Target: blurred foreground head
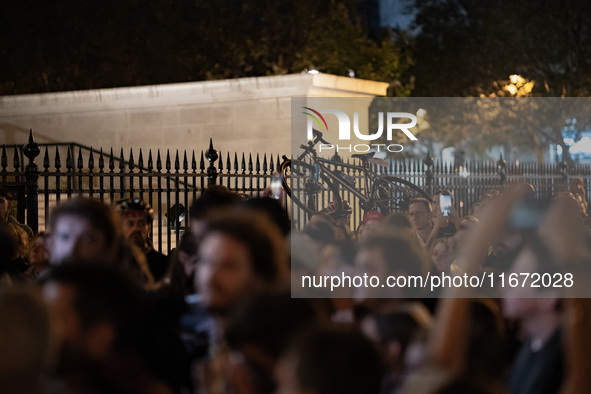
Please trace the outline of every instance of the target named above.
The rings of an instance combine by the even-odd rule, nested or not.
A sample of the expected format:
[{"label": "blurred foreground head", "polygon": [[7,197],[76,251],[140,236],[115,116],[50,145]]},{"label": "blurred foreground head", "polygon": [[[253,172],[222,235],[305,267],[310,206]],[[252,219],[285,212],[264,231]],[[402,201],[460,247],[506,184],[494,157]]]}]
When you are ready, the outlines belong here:
[{"label": "blurred foreground head", "polygon": [[113,209],[109,206],[96,200],[88,198],[74,198],[58,205],[51,213],[49,221],[50,235],[48,242],[49,261],[53,265],[58,265],[65,261],[79,260],[83,261],[94,260],[104,260],[110,258],[116,251],[116,241],[119,236],[121,226],[118,225],[118,219]]},{"label": "blurred foreground head", "polygon": [[141,292],[124,274],[106,267],[93,264],[64,264],[52,269],[43,281],[43,297],[57,317],[63,346],[61,365],[61,372],[67,374],[74,370],[100,364],[111,357],[115,351],[129,347],[134,330],[134,317],[140,308]]},{"label": "blurred foreground head", "polygon": [[282,359],[278,368],[278,394],[302,394],[306,393],[321,394],[376,394],[380,392],[383,369],[379,354],[375,346],[360,333],[353,331],[321,330],[312,332],[297,340]]},{"label": "blurred foreground head", "polygon": [[5,289],[0,292],[0,353],[0,392],[4,394],[18,393],[22,394],[37,393],[41,392],[41,378],[51,362],[52,348],[50,316],[43,302],[32,293],[23,289]]},{"label": "blurred foreground head", "polygon": [[364,299],[377,298],[391,298],[412,297],[417,295],[417,287],[411,285],[409,281],[411,276],[415,277],[421,275],[428,265],[414,235],[405,232],[393,235],[381,231],[377,231],[369,237],[363,240],[355,259],[355,265],[360,275],[367,274],[368,277],[379,277],[379,283],[386,284],[390,275],[398,278],[398,282],[392,287],[383,287],[363,286],[358,289],[364,293],[359,295]]},{"label": "blurred foreground head", "polygon": [[281,282],[288,277],[288,270],[286,242],[280,230],[264,215],[248,211],[231,211],[222,213],[218,212],[207,218],[199,248],[199,261],[197,267],[196,286],[202,297],[205,306],[221,314],[225,314],[241,301]]},{"label": "blurred foreground head", "polygon": [[242,370],[246,370],[251,386],[256,388],[255,393],[275,393],[276,389],[274,370],[278,360],[296,336],[310,327],[318,324],[318,317],[316,311],[306,299],[292,298],[288,290],[278,292],[268,292],[256,297],[248,303],[240,307],[230,320],[225,335],[228,344],[232,350],[237,362],[234,366],[234,376]]},{"label": "blurred foreground head", "polygon": [[194,201],[190,209],[191,231],[197,238],[201,238],[204,233],[206,225],[206,219],[207,215],[216,210],[222,210],[231,208],[236,205],[241,201],[241,197],[237,194],[229,192],[227,188],[216,185],[204,191],[198,199]]}]

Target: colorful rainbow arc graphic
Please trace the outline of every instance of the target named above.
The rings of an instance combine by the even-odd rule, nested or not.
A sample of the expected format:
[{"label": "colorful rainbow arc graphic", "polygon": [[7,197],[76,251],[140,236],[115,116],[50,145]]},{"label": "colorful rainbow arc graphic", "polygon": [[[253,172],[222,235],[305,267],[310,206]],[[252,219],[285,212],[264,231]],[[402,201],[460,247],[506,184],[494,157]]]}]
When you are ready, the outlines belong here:
[{"label": "colorful rainbow arc graphic", "polygon": [[[328,127],[326,122],[323,116],[317,111],[311,108],[307,107],[301,107],[308,110],[312,112],[318,116],[322,121],[323,122],[326,129],[326,131],[328,131]],[[321,129],[322,129],[322,125],[317,117],[307,112],[301,112],[313,118],[318,124]]]}]

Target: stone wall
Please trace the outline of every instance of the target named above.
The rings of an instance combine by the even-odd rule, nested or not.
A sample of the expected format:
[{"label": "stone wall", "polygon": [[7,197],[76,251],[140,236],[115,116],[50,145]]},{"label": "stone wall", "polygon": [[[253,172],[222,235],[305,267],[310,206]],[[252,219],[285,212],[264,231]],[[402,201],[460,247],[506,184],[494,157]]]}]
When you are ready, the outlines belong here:
[{"label": "stone wall", "polygon": [[134,149],[171,150],[171,156],[176,149],[196,152],[207,148],[209,138],[213,138],[215,148],[225,153],[229,151],[276,154],[289,154],[290,140],[291,97],[372,97],[386,94],[388,84],[325,74],[296,74],[290,75],[124,88],[9,96],[0,96],[0,142],[7,144],[24,144],[30,128],[39,143],[72,142],[107,150],[113,147],[114,151]]}]

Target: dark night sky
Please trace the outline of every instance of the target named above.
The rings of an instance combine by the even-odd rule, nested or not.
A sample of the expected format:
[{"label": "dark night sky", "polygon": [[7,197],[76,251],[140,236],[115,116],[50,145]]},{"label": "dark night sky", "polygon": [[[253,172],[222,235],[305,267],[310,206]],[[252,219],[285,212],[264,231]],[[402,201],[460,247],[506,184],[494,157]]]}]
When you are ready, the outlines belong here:
[{"label": "dark night sky", "polygon": [[[337,27],[341,21],[334,20],[335,10],[344,3],[349,11],[344,18],[356,19],[355,0],[342,0],[331,5],[331,1],[291,0],[28,0],[15,1],[0,0],[0,94],[15,94],[122,86],[130,86],[299,72],[308,66],[301,52],[307,47],[316,43],[313,29]],[[330,72],[345,75],[347,68]],[[350,36],[343,35],[340,39],[351,42]]]}]

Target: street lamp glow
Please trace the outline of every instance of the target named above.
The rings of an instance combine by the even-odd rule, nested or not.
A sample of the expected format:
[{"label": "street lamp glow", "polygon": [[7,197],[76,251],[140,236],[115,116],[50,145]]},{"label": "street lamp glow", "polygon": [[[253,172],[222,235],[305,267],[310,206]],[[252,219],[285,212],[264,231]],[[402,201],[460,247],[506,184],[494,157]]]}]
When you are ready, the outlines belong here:
[{"label": "street lamp glow", "polygon": [[318,70],[312,69],[313,70],[309,70],[308,73],[311,74],[318,74],[319,72]]},{"label": "street lamp glow", "polygon": [[513,74],[515,75],[511,75],[510,78],[511,83],[515,84],[519,84],[519,83],[523,82],[523,78],[519,75]]}]

